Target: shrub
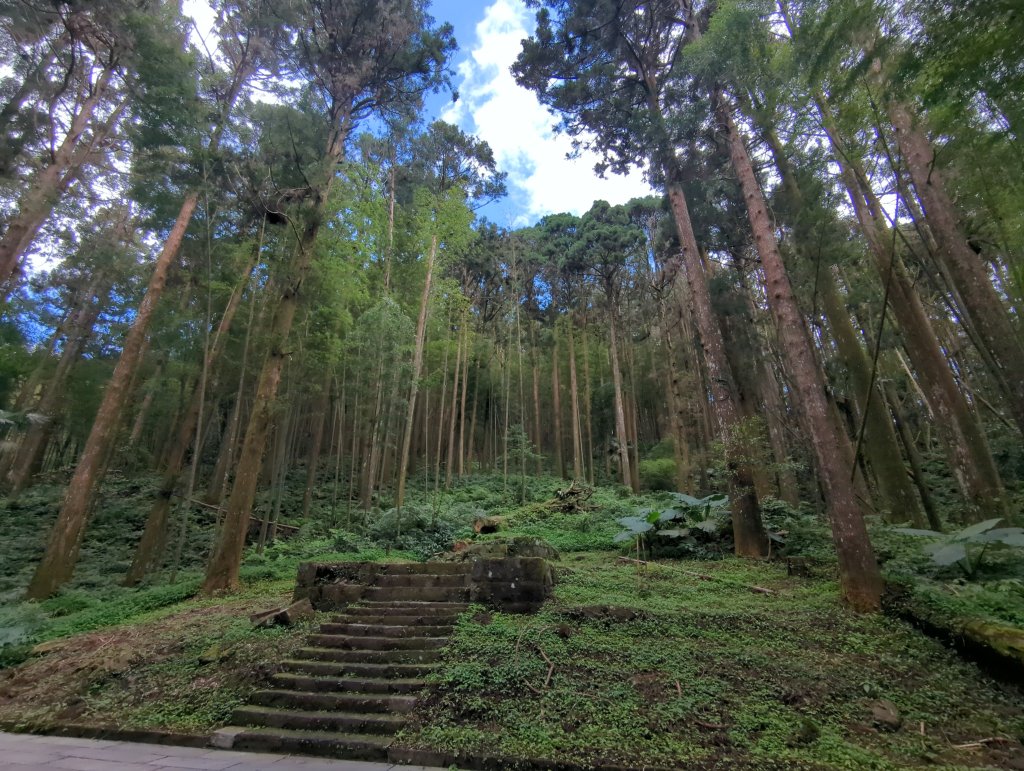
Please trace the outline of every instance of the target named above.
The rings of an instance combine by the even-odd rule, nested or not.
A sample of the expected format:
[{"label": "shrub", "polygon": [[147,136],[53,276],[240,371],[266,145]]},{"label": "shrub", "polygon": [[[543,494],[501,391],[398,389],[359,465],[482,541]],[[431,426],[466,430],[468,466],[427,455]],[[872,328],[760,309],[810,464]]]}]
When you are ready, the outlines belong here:
[{"label": "shrub", "polygon": [[660,458],[641,461],[639,465],[639,475],[644,488],[656,491],[671,491],[675,489],[676,463],[672,458]]}]

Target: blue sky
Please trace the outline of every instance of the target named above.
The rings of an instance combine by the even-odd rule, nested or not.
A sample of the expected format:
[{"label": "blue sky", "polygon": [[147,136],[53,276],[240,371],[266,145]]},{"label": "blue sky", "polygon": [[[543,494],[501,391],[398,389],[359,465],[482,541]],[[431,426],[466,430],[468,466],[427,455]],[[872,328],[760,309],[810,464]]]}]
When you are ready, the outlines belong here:
[{"label": "blue sky", "polygon": [[[519,52],[520,41],[533,31],[533,15],[520,0],[433,0],[430,11],[436,20],[451,22],[460,48],[454,57],[455,83],[461,97],[454,105],[448,96],[433,97],[428,103],[429,119],[441,118],[483,139],[493,148],[499,169],[509,174],[509,197],[482,209],[480,213],[500,226],[515,227],[532,224],[545,214],[569,211],[580,214],[589,209],[594,200],[603,199],[616,204],[651,192],[638,171],[628,177],[612,176],[601,180],[592,171],[597,158],[587,154],[575,160],[565,159],[572,146],[569,138],[553,133],[554,119],[530,92],[517,86],[508,70]],[[200,30],[209,30],[213,19],[206,0],[183,0],[184,13],[193,15]]]}]

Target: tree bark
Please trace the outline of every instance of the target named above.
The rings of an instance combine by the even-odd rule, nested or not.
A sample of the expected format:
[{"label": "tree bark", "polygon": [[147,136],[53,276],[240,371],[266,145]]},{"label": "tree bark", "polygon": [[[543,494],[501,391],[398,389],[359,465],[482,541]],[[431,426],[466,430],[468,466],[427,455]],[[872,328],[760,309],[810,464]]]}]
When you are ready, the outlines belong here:
[{"label": "tree bark", "polygon": [[884,222],[881,207],[862,172],[846,150],[821,93],[815,95],[816,105],[853,207],[883,283],[890,283],[891,301],[888,306],[894,314],[929,408],[936,419],[936,426],[942,434],[950,469],[965,497],[968,507],[968,519],[979,520],[988,517],[1005,517],[1008,511],[1001,480],[985,436],[975,415],[958,387],[920,299],[892,243],[886,243]]},{"label": "tree bark", "polygon": [[179,249],[198,200],[198,195],[194,192],[187,195],[168,238],[156,262],[145,294],[124,343],[120,357],[110,380],[74,474],[69,484],[60,513],[51,533],[44,555],[33,576],[26,595],[30,599],[43,599],[50,596],[72,576],[87,521],[105,460],[113,445],[133,379],[142,356],[148,327],[164,288],[168,271]]},{"label": "tree bark", "polygon": [[560,477],[565,478],[566,471],[563,448],[563,435],[560,380],[559,375],[560,365],[557,329],[553,327],[552,332],[553,339],[551,373],[552,402],[555,469]]},{"label": "tree bark", "polygon": [[980,255],[973,250],[960,229],[955,206],[946,189],[942,174],[935,164],[935,155],[930,142],[922,127],[914,121],[909,106],[897,100],[888,102],[888,111],[901,153],[918,196],[923,204],[925,218],[938,246],[938,256],[956,283],[956,288],[980,340],[999,370],[995,376],[1011,388],[1007,405],[1019,430],[1024,434],[1024,345],[993,285],[989,271]]},{"label": "tree bark", "polygon": [[876,383],[872,382],[872,365],[860,343],[834,279],[831,275],[826,275],[818,284],[822,305],[839,352],[849,374],[854,398],[862,420],[866,421],[865,451],[875,477],[888,521],[900,521],[907,517],[917,527],[924,527],[924,515],[904,466],[893,424]]},{"label": "tree bark", "polygon": [[416,403],[423,360],[426,331],[426,322],[434,268],[438,247],[438,238],[436,234],[432,236],[427,258],[426,273],[417,324],[412,372],[407,416],[398,468],[398,478],[395,501],[396,508],[400,510],[404,502]]},{"label": "tree bark", "polygon": [[714,94],[716,112],[729,143],[730,155],[742,189],[755,242],[765,275],[767,300],[776,324],[782,355],[799,396],[798,402],[816,462],[837,551],[842,595],[853,608],[864,611],[877,610],[880,606],[883,584],[854,488],[841,452],[846,438],[840,434],[829,413],[824,377],[818,366],[777,245],[773,225],[744,143],[733,121],[730,108],[721,94]]},{"label": "tree bark", "polygon": [[96,126],[92,140],[83,152],[82,138],[90,124],[95,111],[105,98],[112,73],[111,69],[104,69],[91,91],[72,118],[64,138],[47,165],[36,174],[25,191],[19,195],[18,213],[8,221],[7,227],[0,240],[0,287],[4,287],[2,297],[6,297],[11,288],[12,280],[22,257],[33,241],[38,231],[76,175],[80,166],[86,161],[92,148],[100,138],[99,134],[110,130],[126,103],[122,103],[113,109],[114,122],[108,120],[104,126]]},{"label": "tree bark", "polygon": [[582,444],[580,428],[580,414],[578,389],[574,326],[570,315],[567,325],[567,332],[570,384],[570,398],[572,429],[573,453],[573,478],[577,480],[583,479],[584,475],[582,452]]},{"label": "tree bark", "polygon": [[616,438],[618,445],[617,452],[619,460],[619,472],[620,480],[623,485],[632,485],[628,447],[628,439],[626,431],[622,381],[618,352],[618,335],[615,304],[611,292],[614,290],[606,285],[606,290],[608,294],[609,308],[609,331],[610,345],[609,356],[613,383],[614,401],[614,411]]}]

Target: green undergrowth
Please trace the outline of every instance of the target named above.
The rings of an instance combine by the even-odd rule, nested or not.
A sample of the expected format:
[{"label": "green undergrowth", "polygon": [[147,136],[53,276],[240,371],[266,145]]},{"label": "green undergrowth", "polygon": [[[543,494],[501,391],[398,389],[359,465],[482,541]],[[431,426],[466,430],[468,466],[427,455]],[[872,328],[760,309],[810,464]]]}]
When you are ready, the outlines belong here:
[{"label": "green undergrowth", "polygon": [[[993,683],[945,648],[898,621],[881,616],[856,616],[839,605],[837,584],[829,580],[786,577],[784,566],[726,560],[653,563],[644,573],[603,553],[571,555],[560,562],[555,599],[531,617],[473,611],[462,617],[419,724],[401,737],[405,745],[449,751],[585,763],[609,762],[638,767],[880,769],[943,765],[970,768],[1001,767],[1024,729],[1021,694]],[[902,729],[890,733],[873,726],[872,707],[880,698],[892,701],[902,714]],[[959,750],[954,746],[1002,736],[1009,744],[993,742]],[[773,589],[775,594],[754,593],[747,584]],[[682,571],[714,576],[708,582]],[[615,606],[611,613],[587,606]]]},{"label": "green undergrowth", "polygon": [[279,661],[302,644],[317,622],[309,622],[290,627],[254,628],[248,614],[286,603],[291,593],[291,582],[261,582],[228,599],[194,600],[117,625],[59,640],[17,666],[0,671],[0,722],[29,730],[46,730],[71,723],[121,729],[153,729],[204,735],[229,721],[232,710],[247,702],[254,689],[266,686]]}]

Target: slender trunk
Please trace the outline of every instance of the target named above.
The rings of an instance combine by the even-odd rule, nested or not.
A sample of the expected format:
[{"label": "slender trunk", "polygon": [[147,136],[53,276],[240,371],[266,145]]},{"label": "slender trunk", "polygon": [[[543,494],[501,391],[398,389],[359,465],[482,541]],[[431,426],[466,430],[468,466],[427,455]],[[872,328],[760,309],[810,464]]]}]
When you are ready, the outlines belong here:
[{"label": "slender trunk", "polygon": [[[55,370],[45,381],[40,398],[33,411],[47,417],[45,423],[31,423],[12,458],[7,480],[10,486],[9,497],[13,500],[27,487],[40,465],[56,421],[58,409],[64,398],[66,384],[74,365],[80,358],[88,341],[92,336],[95,323],[109,293],[109,285],[106,280],[97,276],[87,292],[82,306],[78,308],[69,322],[68,334]],[[107,288],[94,298],[94,288],[104,283]]]},{"label": "slender trunk", "polygon": [[330,404],[330,391],[332,378],[328,375],[323,383],[320,395],[316,403],[312,433],[312,440],[307,457],[307,474],[303,498],[302,515],[303,521],[308,521],[312,499],[313,491],[316,487],[317,473],[324,436],[326,421],[326,417]]},{"label": "slender trunk", "polygon": [[173,228],[156,262],[144,297],[126,337],[118,363],[110,380],[74,474],[69,484],[60,513],[51,533],[44,555],[28,587],[27,598],[44,600],[71,578],[105,458],[113,444],[134,375],[140,362],[149,324],[164,288],[167,274],[182,242],[198,200],[198,194],[190,192],[186,197]]},{"label": "slender trunk", "polygon": [[810,440],[824,494],[839,562],[840,581],[844,598],[854,608],[867,611],[879,609],[883,584],[854,487],[848,473],[849,464],[841,456],[846,437],[841,435],[829,412],[824,378],[818,366],[777,245],[773,225],[744,143],[732,119],[730,108],[721,94],[715,94],[716,112],[728,139],[731,158],[743,192],[756,247],[764,270],[768,303],[776,324],[781,352],[797,391],[806,433]]},{"label": "slender trunk", "polygon": [[[440,469],[443,439],[445,435],[444,424],[446,409],[446,400],[448,385],[450,342],[446,341],[442,372],[442,388],[438,405],[436,425],[437,425],[437,434],[434,465],[434,481],[435,493],[440,489]],[[450,329],[450,313],[446,321],[446,329]],[[425,454],[429,452],[429,447]]]},{"label": "slender trunk", "polygon": [[580,432],[580,415],[574,330],[571,315],[567,323],[567,332],[570,384],[570,398],[572,429],[573,453],[573,478],[578,480],[584,477],[582,450],[582,444]]},{"label": "slender trunk", "polygon": [[591,392],[591,379],[589,345],[590,334],[584,317],[583,342],[584,386],[584,401],[583,408],[587,443],[586,454],[586,466],[588,473],[588,478],[591,485],[595,483],[593,436]]},{"label": "slender trunk", "polygon": [[454,378],[449,419],[449,426],[445,475],[445,488],[450,489],[454,470],[455,432],[458,413],[459,381],[462,370],[462,355],[464,332],[467,314],[463,313],[460,325],[460,336],[457,340],[457,351],[456,362],[453,377]]},{"label": "slender trunk", "polygon": [[536,472],[539,476],[543,472],[541,452],[539,452],[543,445],[541,427],[540,382],[538,360],[538,350],[536,344],[533,323],[530,327],[532,383],[533,419],[533,425],[534,441],[538,451],[536,462]]},{"label": "slender trunk", "polygon": [[435,261],[438,248],[438,236],[432,236],[427,259],[426,272],[417,325],[407,417],[398,467],[398,477],[395,501],[396,508],[400,511],[404,501],[415,412],[420,376],[422,371],[427,315]]},{"label": "slender trunk", "polygon": [[840,355],[846,366],[861,417],[865,422],[865,450],[881,495],[887,518],[891,521],[901,521],[908,517],[918,528],[924,524],[924,516],[904,466],[893,425],[872,377],[872,366],[858,338],[833,277],[829,275],[823,277],[819,284],[819,296]]},{"label": "slender trunk", "polygon": [[923,506],[930,528],[941,533],[942,527],[931,493],[929,484],[923,468],[923,464],[915,442],[901,412],[899,399],[892,381],[886,380],[882,382],[882,388],[896,427],[899,436],[910,463],[913,480],[920,495]]},{"label": "slender trunk", "polygon": [[634,492],[639,492],[640,487],[639,470],[639,412],[636,397],[637,390],[633,346],[629,345],[626,351],[626,359],[628,364],[630,385],[627,433],[631,450],[630,477],[630,484]]},{"label": "slender trunk", "polygon": [[167,360],[162,357],[158,361],[154,372],[144,387],[145,392],[127,441],[127,448],[130,452],[140,440],[151,407]]},{"label": "slender trunk", "polygon": [[[768,539],[761,520],[760,508],[753,484],[753,474],[739,438],[742,420],[736,400],[736,388],[731,376],[721,331],[714,317],[708,283],[701,261],[681,182],[681,174],[674,156],[668,150],[663,157],[667,191],[680,241],[682,259],[699,340],[700,356],[708,384],[726,453],[726,462],[728,468],[735,549],[736,555],[756,557],[768,554]],[[680,307],[685,307],[686,298],[680,298]],[[706,406],[707,398],[701,402]]]},{"label": "slender trunk", "polygon": [[889,117],[893,124],[899,147],[915,189],[923,205],[926,220],[938,246],[937,256],[952,277],[982,346],[988,351],[990,360],[999,368],[995,376],[1012,389],[1006,402],[1019,430],[1024,434],[1024,345],[993,285],[989,270],[981,256],[972,249],[959,227],[956,208],[946,189],[942,174],[935,165],[935,155],[930,142],[922,127],[916,124],[907,105],[895,100],[888,103]]},{"label": "slender trunk", "polygon": [[560,477],[566,478],[562,438],[563,432],[562,422],[561,395],[559,373],[560,365],[557,329],[553,328],[552,332],[553,340],[551,374],[553,424],[554,438],[555,469]]},{"label": "slender trunk", "polygon": [[467,318],[466,323],[462,377],[462,385],[460,401],[459,432],[457,461],[459,479],[464,475],[465,445],[466,417],[466,410],[468,387],[468,378],[470,351],[470,338]]},{"label": "slender trunk", "polygon": [[[124,581],[126,586],[133,586],[156,567],[163,556],[172,498],[179,481],[189,446],[193,443],[208,389],[202,378],[194,389],[183,417],[176,423],[177,431],[168,453],[161,485],[146,521],[142,536]],[[211,345],[204,358],[203,368],[206,373],[213,371],[225,348],[231,327],[259,255],[257,250],[233,292],[223,312]],[[227,448],[229,456],[237,424],[240,399],[236,397],[226,429],[225,443],[221,455]],[[243,357],[241,378],[244,379],[249,330]],[[213,489],[220,489],[222,479],[215,470]],[[250,313],[249,331],[252,326],[252,313]],[[228,461],[224,460],[222,468],[226,469]],[[197,445],[194,452],[198,453],[201,448]],[[220,456],[217,465],[222,466]],[[185,501],[186,507],[192,504]],[[216,379],[211,385],[216,386]]]},{"label": "slender trunk", "polygon": [[[8,221],[6,229],[0,239],[0,286],[4,287],[3,298],[10,291],[12,279],[19,266],[21,258],[77,173],[80,166],[86,162],[93,146],[100,138],[97,134],[114,128],[111,120],[104,126],[94,126],[93,141],[83,146],[82,138],[90,124],[94,113],[105,97],[113,70],[105,69],[99,77],[89,96],[85,99],[72,119],[64,138],[47,165],[36,174],[25,191],[19,195],[18,212]],[[115,121],[124,107],[123,102],[114,109]]]},{"label": "slender trunk", "polygon": [[[237,590],[239,571],[268,432],[273,419],[274,405],[285,362],[289,354],[287,346],[300,298],[300,291],[311,264],[330,186],[330,179],[324,189],[319,191],[317,210],[312,213],[300,238],[290,280],[286,281],[271,325],[269,349],[262,369],[221,531],[202,586],[204,595]],[[339,154],[345,128],[341,128],[328,146]],[[329,151],[328,158],[339,157]]]},{"label": "slender trunk", "polygon": [[618,333],[617,328],[616,311],[611,288],[606,288],[609,299],[609,329],[610,347],[609,354],[614,394],[614,411],[616,438],[618,445],[618,451],[620,480],[623,485],[632,485],[632,479],[628,449],[628,440],[626,432],[622,382],[618,353]]},{"label": "slender trunk", "polygon": [[865,175],[846,150],[822,95],[818,93],[814,98],[854,210],[883,283],[889,284],[892,297],[888,307],[893,312],[917,374],[925,400],[936,419],[937,428],[942,434],[950,468],[967,502],[969,520],[1006,516],[1008,511],[1001,481],[985,436],[977,419],[956,383],[948,362],[940,348],[929,318],[902,262],[895,252],[894,242],[886,243],[881,205],[870,189]]},{"label": "slender trunk", "polygon": [[475,458],[477,420],[480,391],[481,376],[483,364],[482,360],[478,358],[475,370],[473,403],[469,428],[466,460],[471,469]]}]

